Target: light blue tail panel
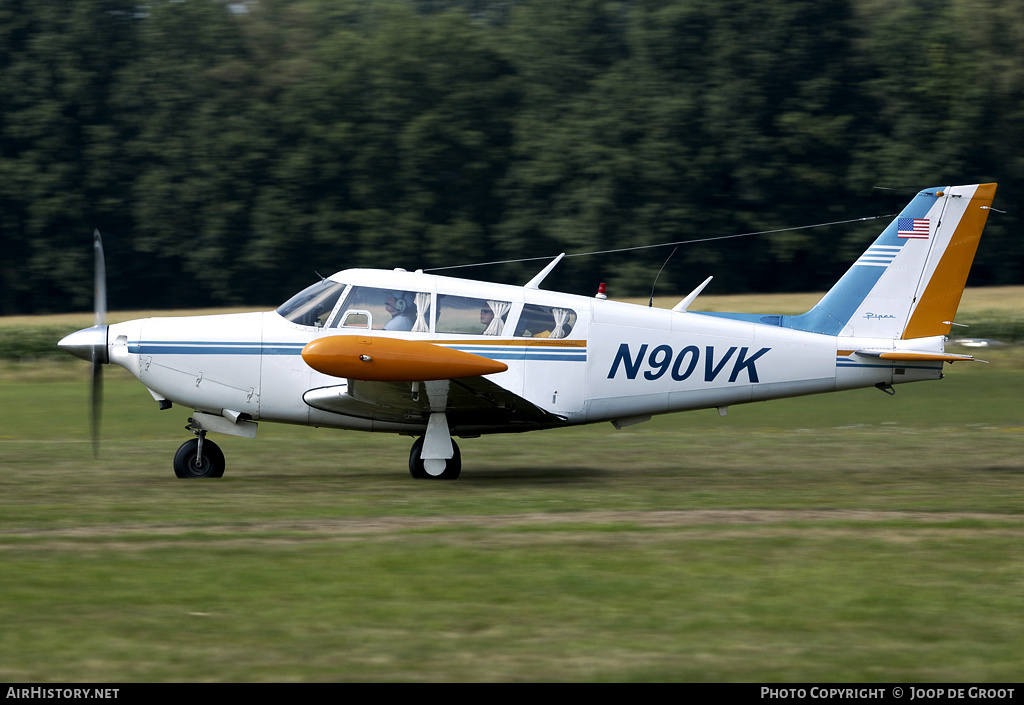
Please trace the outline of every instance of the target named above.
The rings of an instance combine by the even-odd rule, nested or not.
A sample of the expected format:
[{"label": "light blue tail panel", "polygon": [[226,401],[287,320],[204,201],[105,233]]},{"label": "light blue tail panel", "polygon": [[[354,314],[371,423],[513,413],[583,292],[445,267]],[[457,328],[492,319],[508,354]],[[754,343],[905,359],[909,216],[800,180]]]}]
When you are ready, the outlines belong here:
[{"label": "light blue tail panel", "polygon": [[923,218],[935,203],[938,187],[920,192],[883,231],[874,242],[816,305],[806,313],[798,315],[775,315],[708,312],[693,312],[713,316],[748,321],[828,335],[838,335],[874,287],[900,250],[909,240],[905,237],[900,237],[901,224]]}]

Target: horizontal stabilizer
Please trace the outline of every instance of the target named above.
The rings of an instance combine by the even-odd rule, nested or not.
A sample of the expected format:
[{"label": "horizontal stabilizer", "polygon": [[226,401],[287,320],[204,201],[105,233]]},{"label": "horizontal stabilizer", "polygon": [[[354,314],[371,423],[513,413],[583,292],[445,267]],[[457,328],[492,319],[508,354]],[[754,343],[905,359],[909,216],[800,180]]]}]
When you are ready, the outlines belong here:
[{"label": "horizontal stabilizer", "polygon": [[888,350],[883,351],[863,350],[857,350],[855,354],[895,361],[916,361],[943,362],[974,361],[975,357],[968,355],[958,355],[958,354],[903,350],[898,351]]}]

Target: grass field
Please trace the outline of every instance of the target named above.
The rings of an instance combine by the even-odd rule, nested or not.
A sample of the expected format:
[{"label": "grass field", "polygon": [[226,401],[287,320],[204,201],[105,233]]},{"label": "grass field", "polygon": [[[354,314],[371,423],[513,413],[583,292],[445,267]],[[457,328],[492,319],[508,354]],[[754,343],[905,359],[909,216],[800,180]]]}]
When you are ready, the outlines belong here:
[{"label": "grass field", "polygon": [[406,470],[408,438],[263,425],[256,440],[218,439],[227,454],[227,475],[220,481],[178,481],[172,476],[170,458],[186,436],[184,409],[159,412],[146,391],[120,369],[109,370],[101,458],[93,459],[87,429],[85,363],[9,362],[0,371],[0,607],[0,681],[764,681],[1019,682],[1024,641],[1024,367],[1017,347],[974,353],[995,364],[953,365],[943,381],[899,386],[895,398],[870,390],[732,407],[725,419],[710,411],[667,416],[618,432],[609,425],[462,441],[464,476],[454,483],[412,482]]}]

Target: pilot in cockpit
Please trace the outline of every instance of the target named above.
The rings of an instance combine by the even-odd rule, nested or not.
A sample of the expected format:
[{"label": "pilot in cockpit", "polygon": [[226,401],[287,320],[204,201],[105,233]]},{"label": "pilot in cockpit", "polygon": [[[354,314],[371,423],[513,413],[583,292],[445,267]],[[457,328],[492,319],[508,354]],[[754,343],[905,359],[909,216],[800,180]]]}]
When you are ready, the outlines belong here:
[{"label": "pilot in cockpit", "polygon": [[416,317],[416,308],[409,293],[397,291],[389,293],[385,300],[385,309],[393,317],[384,326],[384,330],[395,331],[411,331],[415,323]]}]

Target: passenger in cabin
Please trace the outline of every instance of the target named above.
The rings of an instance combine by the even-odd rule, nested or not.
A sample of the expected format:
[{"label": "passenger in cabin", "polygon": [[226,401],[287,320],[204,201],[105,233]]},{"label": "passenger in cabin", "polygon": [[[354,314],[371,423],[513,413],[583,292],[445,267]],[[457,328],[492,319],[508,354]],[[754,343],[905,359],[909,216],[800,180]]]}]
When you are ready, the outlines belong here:
[{"label": "passenger in cabin", "polygon": [[571,331],[575,323],[576,313],[570,309],[565,309],[527,304],[523,309],[515,335],[519,337],[548,338],[554,339],[565,338]]},{"label": "passenger in cabin", "polygon": [[405,292],[391,292],[385,300],[385,309],[393,317],[384,326],[384,330],[395,331],[411,331],[416,321],[416,308],[409,294]]},{"label": "passenger in cabin", "polygon": [[511,307],[511,303],[495,300],[487,300],[481,305],[480,314],[480,323],[484,326],[483,335],[487,335],[496,336],[502,333],[507,315]]}]

